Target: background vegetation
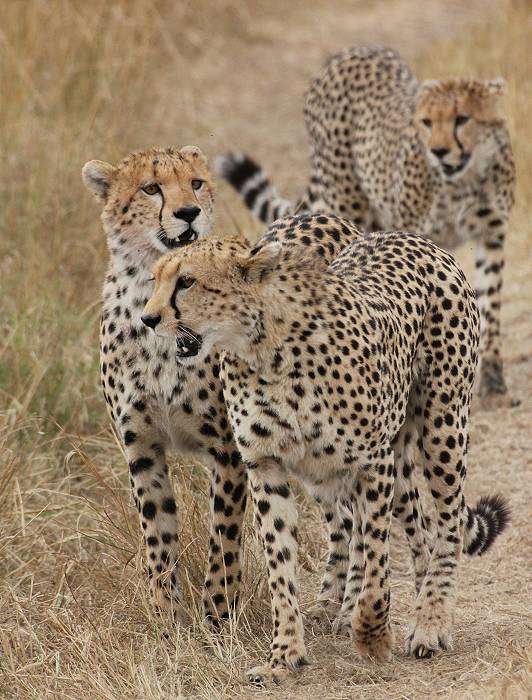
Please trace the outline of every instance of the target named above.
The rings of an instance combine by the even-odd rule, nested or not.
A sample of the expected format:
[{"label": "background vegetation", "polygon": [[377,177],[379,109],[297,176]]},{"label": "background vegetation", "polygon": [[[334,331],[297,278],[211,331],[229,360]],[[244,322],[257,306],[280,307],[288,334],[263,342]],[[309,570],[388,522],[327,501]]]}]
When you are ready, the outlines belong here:
[{"label": "background vegetation", "polygon": [[[242,685],[240,672],[267,649],[270,622],[261,560],[252,530],[248,527],[243,610],[235,627],[213,638],[196,622],[191,630],[172,631],[166,640],[148,605],[136,516],[130,504],[123,455],[111,431],[99,388],[97,342],[100,288],[108,256],[96,206],[80,182],[80,168],[91,157],[117,161],[131,150],[152,145],[197,143],[210,155],[232,148],[250,151],[268,166],[286,193],[295,196],[307,180],[306,144],[302,115],[302,93],[329,53],[354,43],[387,43],[403,51],[422,78],[465,75],[508,79],[508,110],[518,168],[518,196],[509,240],[504,301],[505,356],[511,395],[521,406],[478,407],[474,417],[469,496],[499,490],[510,496],[514,513],[512,528],[487,559],[463,564],[455,651],[430,662],[416,662],[402,656],[403,626],[411,610],[412,594],[403,539],[394,542],[394,604],[397,638],[395,661],[377,667],[360,661],[345,640],[334,640],[309,626],[308,639],[315,665],[289,687],[271,693],[272,697],[372,698],[429,697],[527,697],[531,692],[530,602],[526,571],[531,559],[530,506],[532,343],[530,258],[532,179],[532,5],[524,0],[412,1],[408,0],[293,2],[240,0],[195,1],[17,0],[2,3],[0,31],[0,292],[0,698],[197,698],[265,696]],[[207,478],[201,466],[175,462],[173,468],[180,501],[184,567],[188,571],[191,606],[201,583],[206,546]],[[301,574],[306,605],[315,594],[325,552],[320,519],[312,504],[301,498],[302,518]],[[259,231],[232,194],[220,184],[218,203],[219,228]],[[470,270],[467,249],[460,256]]]}]

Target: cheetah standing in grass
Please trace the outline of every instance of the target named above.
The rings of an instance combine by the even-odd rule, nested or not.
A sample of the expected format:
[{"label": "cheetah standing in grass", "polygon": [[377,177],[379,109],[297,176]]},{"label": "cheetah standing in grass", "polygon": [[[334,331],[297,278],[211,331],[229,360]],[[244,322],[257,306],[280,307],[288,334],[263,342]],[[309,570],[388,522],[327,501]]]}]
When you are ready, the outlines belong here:
[{"label": "cheetah standing in grass", "polygon": [[[248,469],[256,518],[267,559],[273,615],[273,637],[268,663],[248,672],[253,682],[275,680],[306,663],[306,653],[297,590],[297,513],[287,478],[298,477],[332,517],[339,512],[348,520],[348,574],[339,621],[348,620],[357,650],[364,655],[382,661],[391,657],[389,538],[393,501],[404,490],[412,469],[412,450],[417,441],[436,509],[436,533],[431,553],[423,542],[424,565],[406,649],[420,658],[450,647],[458,562],[463,548],[485,550],[506,524],[507,510],[501,498],[483,499],[474,512],[464,502],[469,414],[479,339],[479,316],[475,297],[453,257],[420,236],[398,232],[361,234],[356,227],[335,217],[305,216],[278,221],[251,251],[243,239],[207,239],[165,256],[154,268],[155,290],[143,313],[157,319],[156,330],[162,337],[177,338],[177,359],[185,368],[195,368],[217,347],[227,350],[221,359],[222,386],[236,440]],[[329,265],[325,260],[327,248],[348,237],[352,242]],[[308,252],[317,240],[317,254]],[[409,519],[415,530],[417,515]]]},{"label": "cheetah standing in grass", "polygon": [[[351,220],[366,230],[396,227],[420,232],[446,248],[453,248],[467,240],[474,242],[476,259],[476,289],[480,307],[482,334],[481,395],[506,392],[501,355],[500,309],[505,237],[514,194],[515,169],[503,107],[504,81],[455,80],[418,82],[401,57],[390,49],[354,48],[333,57],[322,74],[312,85],[306,99],[305,120],[310,139],[312,175],[307,193],[296,208],[330,212]],[[260,167],[248,157],[228,154],[220,159],[218,169],[242,195],[246,204],[263,222],[270,222],[295,208],[292,203],[279,197]]]},{"label": "cheetah standing in grass", "polygon": [[83,169],[83,181],[103,205],[102,221],[107,237],[111,259],[104,286],[100,341],[101,349],[101,376],[109,411],[127,455],[133,497],[137,506],[145,542],[151,593],[157,608],[171,611],[177,620],[184,622],[189,618],[182,606],[178,576],[178,528],[176,505],[165,459],[166,448],[173,447],[182,455],[197,458],[212,470],[209,566],[203,596],[205,613],[215,621],[226,616],[236,597],[240,575],[239,558],[241,529],[246,497],[246,475],[229,424],[218,377],[219,364],[217,355],[206,356],[194,369],[176,365],[174,341],[155,337],[141,319],[142,310],[153,288],[151,266],[163,253],[210,234],[213,216],[213,183],[206,160],[198,148],[189,146],[181,149],[153,149],[132,154],[116,167],[100,161],[90,161]]},{"label": "cheetah standing in grass", "polygon": [[[230,429],[219,377],[219,356],[206,356],[201,367],[193,369],[176,366],[174,342],[155,337],[151,330],[158,319],[140,316],[152,288],[151,265],[162,253],[208,235],[212,227],[214,187],[207,164],[198,147],[185,147],[179,151],[155,149],[134,153],[116,167],[100,161],[90,161],[83,169],[83,181],[103,205],[102,222],[107,234],[111,260],[104,287],[101,327],[101,378],[110,413],[127,455],[133,496],[138,509],[144,537],[152,597],[157,609],[170,610],[178,621],[187,622],[188,616],[182,605],[178,579],[178,525],[175,500],[165,461],[166,448],[173,447],[182,455],[197,458],[212,470],[210,537],[208,565],[203,594],[204,612],[214,622],[224,618],[237,599],[240,576],[240,539],[246,499],[246,474]],[[344,596],[348,544],[344,519],[331,516],[329,523],[331,550],[317,612],[333,617]],[[331,258],[352,239],[347,229],[340,238],[330,241],[325,251],[317,237],[312,243],[317,253]],[[408,531],[413,531],[411,520],[418,493],[409,487],[410,499],[396,508]],[[423,549],[414,538],[412,548],[416,571],[422,570]],[[420,508],[416,518],[422,544],[427,538]]]}]

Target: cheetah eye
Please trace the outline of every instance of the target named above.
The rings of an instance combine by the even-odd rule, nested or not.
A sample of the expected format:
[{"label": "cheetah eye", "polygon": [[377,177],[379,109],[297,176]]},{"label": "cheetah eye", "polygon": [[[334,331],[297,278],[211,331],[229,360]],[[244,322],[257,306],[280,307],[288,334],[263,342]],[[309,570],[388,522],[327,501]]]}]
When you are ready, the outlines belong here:
[{"label": "cheetah eye", "polygon": [[158,184],[156,183],[150,183],[142,187],[142,191],[150,196],[153,195],[160,193],[160,188]]},{"label": "cheetah eye", "polygon": [[470,119],[471,118],[467,115],[459,115],[455,118],[455,122],[456,126],[460,126],[466,124]]},{"label": "cheetah eye", "polygon": [[178,278],[177,283],[177,287],[180,289],[187,289],[191,287],[195,282],[196,281],[193,277],[189,276],[183,276]]},{"label": "cheetah eye", "polygon": [[431,120],[427,118],[422,118],[424,119],[421,119],[422,124],[428,128],[429,128],[432,126],[432,122]]},{"label": "cheetah eye", "polygon": [[191,181],[191,185],[194,190],[199,190],[202,186],[204,183],[204,181],[200,179],[194,179]]}]

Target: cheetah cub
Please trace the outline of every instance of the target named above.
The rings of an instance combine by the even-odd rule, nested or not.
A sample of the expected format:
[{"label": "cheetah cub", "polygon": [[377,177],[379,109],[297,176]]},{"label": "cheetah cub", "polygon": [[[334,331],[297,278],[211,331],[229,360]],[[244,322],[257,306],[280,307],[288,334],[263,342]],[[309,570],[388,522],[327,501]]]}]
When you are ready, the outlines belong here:
[{"label": "cheetah cub", "polygon": [[127,457],[131,487],[143,534],[151,595],[156,609],[170,613],[181,624],[190,619],[182,604],[179,567],[178,512],[166,461],[167,450],[174,449],[185,457],[199,459],[212,473],[210,532],[208,563],[203,593],[204,614],[216,623],[236,602],[240,577],[241,528],[247,493],[246,474],[228,422],[218,374],[218,355],[206,356],[194,369],[176,365],[173,341],[152,334],[153,319],[140,317],[153,288],[151,267],[161,255],[210,234],[214,215],[214,184],[206,158],[198,147],[154,148],[133,153],[116,165],[96,160],[88,162],[81,173],[85,184],[102,206],[102,225],[107,236],[110,258],[104,286],[100,336],[101,379],[108,408]]},{"label": "cheetah cub", "polygon": [[[283,245],[274,239],[280,227],[287,241],[321,233],[323,238],[339,236],[348,224],[335,217],[305,216],[277,223],[252,251],[244,241],[206,239],[164,258],[155,267],[155,291],[144,312],[160,316],[159,334],[177,338],[176,358],[185,366],[193,366],[216,346],[223,349],[220,376],[235,438],[248,469],[255,514],[267,561],[273,616],[273,636],[268,662],[250,670],[247,677],[256,684],[276,681],[307,663],[296,576],[297,548],[297,510],[287,479],[297,477],[322,504],[340,503],[350,511],[349,572],[342,614],[348,613],[354,645],[362,655],[377,660],[391,659],[389,537],[395,489],[406,465],[405,456],[417,439],[437,514],[436,532],[418,593],[407,639],[408,652],[421,658],[450,647],[458,565],[470,512],[463,495],[467,455],[469,413],[479,345],[479,315],[474,295],[453,257],[418,235],[397,232],[358,234],[330,265],[301,246]],[[506,513],[502,500],[488,499],[493,511],[489,533],[491,540],[505,527]]]}]

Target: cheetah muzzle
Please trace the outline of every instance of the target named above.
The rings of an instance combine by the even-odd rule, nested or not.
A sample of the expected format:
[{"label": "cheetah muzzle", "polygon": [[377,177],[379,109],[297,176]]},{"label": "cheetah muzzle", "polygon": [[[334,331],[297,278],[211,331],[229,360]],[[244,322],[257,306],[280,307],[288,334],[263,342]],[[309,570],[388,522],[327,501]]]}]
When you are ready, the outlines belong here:
[{"label": "cheetah muzzle", "polygon": [[196,356],[200,352],[202,345],[202,339],[200,335],[195,333],[186,326],[180,325],[178,329],[179,334],[176,338],[176,350],[175,357],[178,362],[182,359]]},{"label": "cheetah muzzle", "polygon": [[199,238],[198,232],[191,225],[187,229],[176,238],[169,238],[163,229],[159,232],[157,236],[162,243],[169,249],[175,249],[191,243]]}]

